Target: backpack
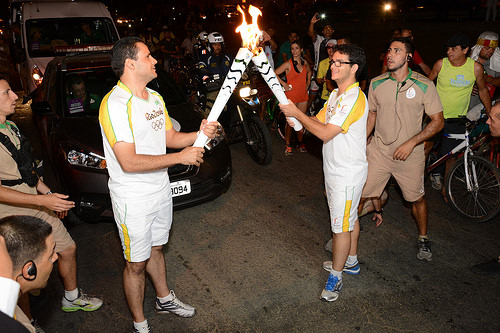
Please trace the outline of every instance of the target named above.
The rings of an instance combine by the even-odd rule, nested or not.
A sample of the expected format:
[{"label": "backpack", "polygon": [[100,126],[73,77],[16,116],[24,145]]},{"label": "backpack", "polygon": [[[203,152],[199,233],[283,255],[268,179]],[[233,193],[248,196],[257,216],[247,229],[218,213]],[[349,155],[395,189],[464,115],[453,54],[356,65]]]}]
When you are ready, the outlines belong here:
[{"label": "backpack", "polygon": [[13,159],[17,163],[19,171],[22,179],[8,180],[1,179],[1,185],[8,186],[15,186],[24,183],[33,188],[38,182],[39,178],[36,172],[36,168],[32,156],[32,148],[30,143],[25,136],[21,135],[17,127],[13,126],[11,128],[20,139],[20,149],[18,150],[7,135],[0,133],[0,143],[6,147],[11,154]]}]

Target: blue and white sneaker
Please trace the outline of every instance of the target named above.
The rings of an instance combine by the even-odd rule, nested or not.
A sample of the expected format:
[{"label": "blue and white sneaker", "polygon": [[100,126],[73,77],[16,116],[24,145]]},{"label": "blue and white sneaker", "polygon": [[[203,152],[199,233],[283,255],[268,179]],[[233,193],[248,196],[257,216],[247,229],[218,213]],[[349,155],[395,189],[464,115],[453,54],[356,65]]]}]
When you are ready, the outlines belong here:
[{"label": "blue and white sneaker", "polygon": [[340,290],[341,290],[343,286],[342,279],[337,276],[336,276],[331,273],[330,273],[325,287],[322,292],[321,295],[320,299],[326,301],[330,302],[335,301],[338,299]]},{"label": "blue and white sneaker", "polygon": [[[343,272],[347,274],[354,275],[358,275],[360,272],[360,266],[358,260],[356,260],[354,264],[351,265],[346,262],[345,266],[344,264]],[[332,261],[325,261],[323,264],[323,269],[329,272],[331,272],[332,268]]]},{"label": "blue and white sneaker", "polygon": [[181,317],[193,317],[196,312],[195,308],[191,306],[180,301],[176,296],[172,289],[170,294],[173,296],[173,299],[169,301],[162,303],[157,297],[156,302],[155,311],[158,313],[172,313],[177,315]]}]

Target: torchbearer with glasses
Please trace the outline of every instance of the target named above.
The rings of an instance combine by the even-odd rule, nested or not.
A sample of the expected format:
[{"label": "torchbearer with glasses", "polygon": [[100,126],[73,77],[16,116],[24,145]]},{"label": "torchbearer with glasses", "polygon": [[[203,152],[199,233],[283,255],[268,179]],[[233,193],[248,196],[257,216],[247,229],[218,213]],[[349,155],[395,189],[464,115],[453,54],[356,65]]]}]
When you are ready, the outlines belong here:
[{"label": "torchbearer with glasses", "polygon": [[[320,299],[331,302],[337,300],[343,285],[342,280],[342,272],[357,274],[359,266],[356,258],[349,255],[356,252],[359,233],[358,206],[367,174],[366,149],[366,128],[368,109],[367,98],[360,89],[357,77],[367,62],[363,49],[353,44],[339,46],[333,55],[331,68],[332,79],[336,81],[338,88],[333,91],[323,108],[314,118],[302,113],[293,103],[286,105],[280,104],[281,109],[287,117],[296,117],[308,131],[323,141],[323,165],[326,191],[330,214],[332,231],[334,235],[332,260],[333,264],[325,287],[321,294]],[[291,127],[294,120],[289,120]]]}]

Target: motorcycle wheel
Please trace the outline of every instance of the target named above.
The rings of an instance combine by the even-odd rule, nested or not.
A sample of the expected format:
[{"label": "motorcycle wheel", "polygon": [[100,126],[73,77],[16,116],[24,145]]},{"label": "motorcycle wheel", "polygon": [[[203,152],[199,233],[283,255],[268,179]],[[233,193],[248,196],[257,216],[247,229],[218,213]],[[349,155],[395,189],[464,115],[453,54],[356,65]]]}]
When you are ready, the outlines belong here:
[{"label": "motorcycle wheel", "polygon": [[272,143],[270,135],[268,130],[266,126],[262,120],[256,114],[250,114],[245,119],[249,132],[249,136],[246,141],[246,145],[248,153],[257,164],[265,166],[269,164],[272,160]]}]

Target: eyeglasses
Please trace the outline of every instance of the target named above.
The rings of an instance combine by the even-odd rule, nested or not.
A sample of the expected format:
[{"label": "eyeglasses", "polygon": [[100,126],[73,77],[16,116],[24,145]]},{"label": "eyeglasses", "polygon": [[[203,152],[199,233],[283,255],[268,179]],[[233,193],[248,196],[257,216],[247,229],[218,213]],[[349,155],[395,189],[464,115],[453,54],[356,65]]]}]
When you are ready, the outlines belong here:
[{"label": "eyeglasses", "polygon": [[336,60],[331,60],[330,63],[330,67],[333,64],[335,64],[336,67],[341,67],[343,63],[344,64],[355,64],[352,62]]}]

